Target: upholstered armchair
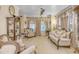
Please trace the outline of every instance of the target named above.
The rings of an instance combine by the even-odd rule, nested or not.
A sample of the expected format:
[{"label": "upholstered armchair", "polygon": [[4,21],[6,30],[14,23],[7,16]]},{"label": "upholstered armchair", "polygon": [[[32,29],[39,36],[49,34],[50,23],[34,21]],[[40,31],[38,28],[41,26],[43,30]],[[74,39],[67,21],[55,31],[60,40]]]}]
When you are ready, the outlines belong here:
[{"label": "upholstered armchair", "polygon": [[28,30],[27,28],[27,37],[34,37],[35,35],[35,31],[33,29],[29,28]]}]

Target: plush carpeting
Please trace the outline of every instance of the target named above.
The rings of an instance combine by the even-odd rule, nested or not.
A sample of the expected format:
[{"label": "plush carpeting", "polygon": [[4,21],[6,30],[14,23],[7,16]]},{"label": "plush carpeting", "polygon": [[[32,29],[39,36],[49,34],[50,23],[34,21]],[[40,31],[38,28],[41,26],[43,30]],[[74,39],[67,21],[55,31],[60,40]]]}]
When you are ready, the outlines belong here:
[{"label": "plush carpeting", "polygon": [[35,45],[36,45],[36,53],[39,54],[72,54],[73,53],[73,49],[72,48],[68,48],[60,47],[58,51],[56,45],[55,46],[51,40],[50,42],[50,38],[49,40],[46,36],[36,36],[38,37],[27,38],[23,40],[26,45],[26,46]]}]

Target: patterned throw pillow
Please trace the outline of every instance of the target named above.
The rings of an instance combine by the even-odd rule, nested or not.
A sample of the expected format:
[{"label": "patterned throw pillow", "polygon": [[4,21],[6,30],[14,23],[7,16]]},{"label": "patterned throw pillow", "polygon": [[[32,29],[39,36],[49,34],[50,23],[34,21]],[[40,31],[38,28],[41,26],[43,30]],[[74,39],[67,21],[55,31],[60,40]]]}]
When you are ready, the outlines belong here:
[{"label": "patterned throw pillow", "polygon": [[63,38],[67,38],[67,36],[66,32],[62,34],[61,37]]},{"label": "patterned throw pillow", "polygon": [[55,32],[54,35],[55,37],[59,38],[60,35]]}]

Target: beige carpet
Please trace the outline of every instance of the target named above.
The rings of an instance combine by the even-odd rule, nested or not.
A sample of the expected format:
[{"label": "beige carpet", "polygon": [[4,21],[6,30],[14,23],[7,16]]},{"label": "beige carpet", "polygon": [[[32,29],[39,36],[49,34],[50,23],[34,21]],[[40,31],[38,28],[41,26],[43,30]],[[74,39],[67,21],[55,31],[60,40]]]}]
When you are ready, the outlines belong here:
[{"label": "beige carpet", "polygon": [[25,46],[36,45],[36,50],[37,54],[72,54],[73,53],[73,49],[71,48],[66,48],[62,47],[58,49],[60,50],[57,50],[57,47],[49,40],[51,39],[49,39],[45,36],[39,36],[31,38],[27,39],[24,39],[24,43],[27,45]]}]

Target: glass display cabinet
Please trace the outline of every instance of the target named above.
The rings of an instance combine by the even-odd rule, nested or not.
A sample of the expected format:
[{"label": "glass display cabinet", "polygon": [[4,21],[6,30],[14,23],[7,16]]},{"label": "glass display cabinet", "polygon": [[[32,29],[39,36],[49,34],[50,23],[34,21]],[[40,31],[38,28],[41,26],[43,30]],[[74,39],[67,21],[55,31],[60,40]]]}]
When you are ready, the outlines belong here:
[{"label": "glass display cabinet", "polygon": [[79,54],[79,5],[78,7],[77,5],[73,7],[73,16],[74,22],[73,20],[74,24],[74,33],[73,38],[74,36],[73,41],[73,46],[75,50],[74,52],[78,52]]},{"label": "glass display cabinet", "polygon": [[76,36],[76,40],[79,40],[79,6],[78,6],[74,8],[74,16],[75,14],[74,18],[75,22],[74,21],[75,25],[74,23],[75,27],[74,29]]},{"label": "glass display cabinet", "polygon": [[14,40],[18,39],[20,36],[20,18],[18,17],[7,17],[7,34],[9,37],[9,39]]},{"label": "glass display cabinet", "polygon": [[28,24],[28,17],[24,16],[22,16],[20,17],[21,25],[21,36],[25,38],[27,36],[27,32]]}]

